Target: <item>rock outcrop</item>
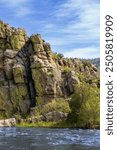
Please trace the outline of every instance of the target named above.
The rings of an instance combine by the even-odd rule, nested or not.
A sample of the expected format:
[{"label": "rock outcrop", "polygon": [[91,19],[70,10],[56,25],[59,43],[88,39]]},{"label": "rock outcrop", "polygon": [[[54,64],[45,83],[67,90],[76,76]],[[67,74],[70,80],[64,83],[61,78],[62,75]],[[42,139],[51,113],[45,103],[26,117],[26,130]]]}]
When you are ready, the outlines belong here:
[{"label": "rock outcrop", "polygon": [[[95,66],[89,63],[82,62],[78,59],[69,59],[61,57],[59,55],[52,53],[50,44],[44,41],[39,34],[30,36],[32,37],[27,37],[25,30],[20,28],[16,29],[0,21],[0,116],[5,117],[11,117],[15,115],[19,115],[25,117],[30,114],[32,108],[38,107],[40,110],[44,104],[49,102],[56,98],[69,98],[71,94],[73,94],[76,87],[83,82],[86,82],[92,85],[92,86],[99,87],[98,71]],[[63,116],[62,111],[60,116]],[[59,115],[54,113],[53,115]],[[47,114],[48,116],[51,114]]]},{"label": "rock outcrop", "polygon": [[0,127],[9,127],[17,125],[16,124],[16,119],[14,118],[10,118],[8,119],[0,120]]}]

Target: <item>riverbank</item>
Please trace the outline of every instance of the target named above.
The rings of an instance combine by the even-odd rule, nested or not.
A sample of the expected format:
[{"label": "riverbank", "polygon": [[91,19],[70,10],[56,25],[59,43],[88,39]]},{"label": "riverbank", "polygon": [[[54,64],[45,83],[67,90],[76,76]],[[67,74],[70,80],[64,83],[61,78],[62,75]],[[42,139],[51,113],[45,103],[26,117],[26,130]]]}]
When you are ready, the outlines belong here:
[{"label": "riverbank", "polygon": [[90,129],[98,129],[101,127],[98,125],[96,125],[89,127],[78,126],[78,124],[72,124],[65,121],[62,121],[58,122],[44,122],[30,123],[25,122],[18,124],[15,125],[18,127],[38,127],[49,128],[47,127],[52,128],[75,128]]},{"label": "riverbank", "polygon": [[25,122],[17,123],[17,122],[15,118],[8,118],[10,119],[6,119],[0,120],[0,127],[14,127],[12,126],[21,127],[36,127],[51,128],[75,128],[90,129],[99,129],[100,127],[99,125],[87,126],[80,126],[77,124],[73,124],[67,121],[50,122],[35,122],[31,123],[27,122],[23,121]]}]

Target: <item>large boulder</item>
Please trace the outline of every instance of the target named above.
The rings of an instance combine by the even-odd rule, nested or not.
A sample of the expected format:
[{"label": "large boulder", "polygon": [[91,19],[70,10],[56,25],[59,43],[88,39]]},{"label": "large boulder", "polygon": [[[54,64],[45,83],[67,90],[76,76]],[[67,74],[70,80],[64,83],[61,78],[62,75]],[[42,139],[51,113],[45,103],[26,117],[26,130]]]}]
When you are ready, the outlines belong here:
[{"label": "large boulder", "polygon": [[16,124],[16,119],[14,118],[10,118],[8,119],[0,120],[0,127],[9,127],[17,125]]}]

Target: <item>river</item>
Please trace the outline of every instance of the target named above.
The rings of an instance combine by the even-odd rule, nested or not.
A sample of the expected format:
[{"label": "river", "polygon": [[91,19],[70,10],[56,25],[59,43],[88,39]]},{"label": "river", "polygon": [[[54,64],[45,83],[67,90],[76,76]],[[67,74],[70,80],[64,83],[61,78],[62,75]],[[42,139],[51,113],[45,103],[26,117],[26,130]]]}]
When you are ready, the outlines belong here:
[{"label": "river", "polygon": [[15,127],[7,128],[3,127],[5,128],[0,128],[0,150],[99,150],[100,141],[100,137],[99,135],[100,131],[95,129],[93,130],[85,129],[87,130],[79,129],[61,129],[53,128],[55,129],[49,128],[23,128]]}]

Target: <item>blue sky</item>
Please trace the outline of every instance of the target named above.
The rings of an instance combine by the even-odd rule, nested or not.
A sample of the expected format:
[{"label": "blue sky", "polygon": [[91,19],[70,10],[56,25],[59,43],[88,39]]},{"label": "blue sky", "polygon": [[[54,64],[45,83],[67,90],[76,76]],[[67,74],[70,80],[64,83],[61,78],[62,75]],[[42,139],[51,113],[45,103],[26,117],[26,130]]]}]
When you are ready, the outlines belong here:
[{"label": "blue sky", "polygon": [[42,38],[44,39],[51,44],[53,52],[63,53],[65,57],[71,57],[90,58],[99,57],[99,6],[100,8],[99,0],[0,0],[0,19],[7,23],[8,23],[12,26],[25,28],[29,36],[32,34],[36,34],[37,33],[41,34]]}]

